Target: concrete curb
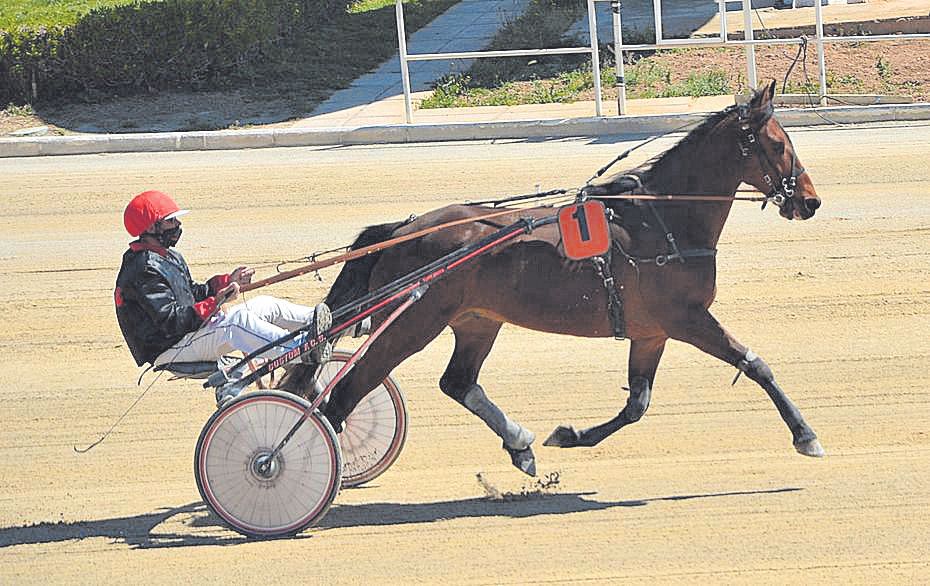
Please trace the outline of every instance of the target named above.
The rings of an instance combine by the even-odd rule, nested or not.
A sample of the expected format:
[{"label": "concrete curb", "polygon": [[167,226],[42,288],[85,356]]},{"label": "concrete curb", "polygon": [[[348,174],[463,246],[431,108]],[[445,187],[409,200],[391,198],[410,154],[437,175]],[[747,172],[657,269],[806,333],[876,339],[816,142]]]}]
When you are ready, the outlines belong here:
[{"label": "concrete curb", "polygon": [[[406,124],[336,128],[285,128],[184,132],[0,138],[0,158],[85,154],[206,150],[227,150],[280,147],[406,143],[448,141],[652,134],[672,131],[690,122],[696,122],[705,116],[702,112],[685,114],[506,121],[477,123]],[[847,124],[874,122],[930,120],[930,103],[803,109],[779,109],[776,116],[784,126],[816,126],[834,123]]]}]

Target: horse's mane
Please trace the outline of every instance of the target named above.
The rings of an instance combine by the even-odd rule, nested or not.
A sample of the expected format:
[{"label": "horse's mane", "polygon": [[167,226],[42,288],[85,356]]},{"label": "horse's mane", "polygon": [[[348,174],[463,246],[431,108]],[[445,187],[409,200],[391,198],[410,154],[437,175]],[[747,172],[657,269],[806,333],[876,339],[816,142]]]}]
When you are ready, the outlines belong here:
[{"label": "horse's mane", "polygon": [[636,175],[640,177],[645,182],[647,177],[655,168],[680,156],[683,151],[688,150],[696,143],[704,140],[706,136],[729,117],[738,108],[734,105],[710,115],[699,125],[692,130],[671,148],[655,156],[632,171]]},{"label": "horse's mane", "polygon": [[[367,293],[370,274],[382,252],[375,252],[347,262],[330,289],[325,301],[330,307],[337,308]],[[350,250],[357,250],[364,247],[387,240],[401,227],[412,221],[413,216],[403,221],[367,226],[350,246]]]}]

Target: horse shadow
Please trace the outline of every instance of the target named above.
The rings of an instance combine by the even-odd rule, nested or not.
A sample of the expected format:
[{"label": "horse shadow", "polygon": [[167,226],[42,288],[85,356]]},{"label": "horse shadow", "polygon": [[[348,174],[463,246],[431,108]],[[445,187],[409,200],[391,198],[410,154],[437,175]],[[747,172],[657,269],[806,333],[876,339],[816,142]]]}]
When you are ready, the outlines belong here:
[{"label": "horse shadow", "polygon": [[[619,507],[641,507],[654,503],[743,496],[760,496],[801,491],[797,486],[772,489],[663,496],[633,500],[605,501],[590,498],[595,492],[520,495],[497,499],[483,497],[425,503],[393,503],[389,502],[337,505],[311,530],[289,539],[311,539],[317,530],[429,523],[454,519],[496,517],[520,519],[543,515],[564,514],[604,510]],[[141,515],[88,521],[25,524],[21,526],[0,527],[0,549],[21,545],[43,544],[104,537],[115,543],[124,543],[134,549],[236,545],[250,540],[229,530],[200,501],[178,507],[161,509]]]}]

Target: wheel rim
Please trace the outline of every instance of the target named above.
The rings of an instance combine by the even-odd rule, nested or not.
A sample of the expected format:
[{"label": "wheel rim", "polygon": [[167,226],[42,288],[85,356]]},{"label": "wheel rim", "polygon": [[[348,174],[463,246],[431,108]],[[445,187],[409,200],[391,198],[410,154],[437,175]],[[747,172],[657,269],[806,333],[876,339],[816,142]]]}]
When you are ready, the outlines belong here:
[{"label": "wheel rim", "polygon": [[[339,436],[343,462],[343,485],[350,486],[360,484],[377,476],[392,464],[406,434],[406,420],[403,402],[400,397],[394,397],[385,383],[390,379],[386,379],[362,399],[347,418],[344,429]],[[321,367],[318,380],[325,386],[333,378],[349,359],[350,355],[343,352],[334,352],[332,359]]]},{"label": "wheel rim", "polygon": [[288,432],[304,413],[304,407],[293,398],[270,395],[260,395],[235,402],[222,411],[208,424],[201,441],[197,465],[205,500],[216,513],[236,529],[247,534],[266,535],[286,534],[301,529],[321,516],[331,503],[339,484],[338,445],[334,444],[331,434],[316,417],[308,417],[274,459],[268,459],[275,446]]}]

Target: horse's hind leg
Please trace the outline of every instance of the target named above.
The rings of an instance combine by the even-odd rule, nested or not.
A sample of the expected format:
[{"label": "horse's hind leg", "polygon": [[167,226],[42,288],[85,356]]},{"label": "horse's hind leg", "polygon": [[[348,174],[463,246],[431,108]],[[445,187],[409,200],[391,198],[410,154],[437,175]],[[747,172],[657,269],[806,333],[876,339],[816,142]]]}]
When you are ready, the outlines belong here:
[{"label": "horse's hind leg", "polygon": [[624,408],[611,420],[603,424],[579,431],[570,426],[558,426],[545,441],[543,445],[562,447],[594,446],[624,426],[639,421],[646,411],[650,403],[652,386],[658,365],[665,347],[666,337],[632,340],[629,357],[628,377],[630,394]]},{"label": "horse's hind leg", "polygon": [[451,324],[455,337],[455,349],[448,365],[440,380],[441,390],[480,418],[496,434],[502,439],[504,448],[510,455],[513,464],[527,475],[536,476],[535,459],[530,446],[535,438],[533,433],[512,420],[488,398],[481,386],[477,384],[479,371],[491,349],[501,326],[499,322],[472,314],[467,314]]},{"label": "horse's hind leg", "polygon": [[445,327],[448,318],[436,302],[425,306],[421,303],[413,306],[404,313],[375,340],[365,354],[334,388],[328,401],[322,411],[336,431],[341,431],[346,418],[364,397],[391,373],[394,368],[409,357],[423,349],[427,344],[438,336]]},{"label": "horse's hind leg", "polygon": [[673,338],[692,344],[703,351],[736,367],[764,389],[776,407],[792,434],[794,447],[801,454],[814,457],[824,457],[824,451],[813,430],[805,421],[797,408],[776,382],[769,366],[757,355],[739,342],[704,308],[690,312],[685,320],[672,324],[666,324],[665,328]]}]

